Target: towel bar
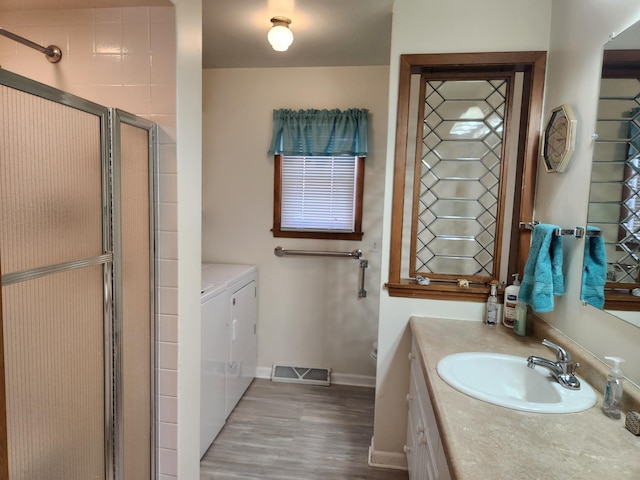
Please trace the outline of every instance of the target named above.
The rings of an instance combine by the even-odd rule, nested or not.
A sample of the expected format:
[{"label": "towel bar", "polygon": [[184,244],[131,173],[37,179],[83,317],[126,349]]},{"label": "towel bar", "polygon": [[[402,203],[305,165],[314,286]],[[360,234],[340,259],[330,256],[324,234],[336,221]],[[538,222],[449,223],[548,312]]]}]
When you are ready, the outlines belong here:
[{"label": "towel bar", "polygon": [[[559,236],[573,236],[576,238],[581,238],[585,236],[590,237],[596,237],[601,235],[601,232],[598,230],[587,230],[583,227],[576,227],[572,229],[559,228],[554,231],[554,235]],[[535,221],[531,222],[519,222],[519,228],[521,229],[532,230],[540,222]]]}]

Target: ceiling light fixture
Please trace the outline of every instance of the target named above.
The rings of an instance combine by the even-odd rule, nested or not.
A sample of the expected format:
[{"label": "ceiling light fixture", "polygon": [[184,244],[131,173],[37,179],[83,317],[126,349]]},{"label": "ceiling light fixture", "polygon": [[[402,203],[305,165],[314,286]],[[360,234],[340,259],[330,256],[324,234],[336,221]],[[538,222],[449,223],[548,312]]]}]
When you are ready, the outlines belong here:
[{"label": "ceiling light fixture", "polygon": [[269,31],[267,37],[270,44],[275,51],[286,51],[293,42],[293,34],[289,28],[291,21],[288,17],[275,16],[270,20],[273,25]]}]

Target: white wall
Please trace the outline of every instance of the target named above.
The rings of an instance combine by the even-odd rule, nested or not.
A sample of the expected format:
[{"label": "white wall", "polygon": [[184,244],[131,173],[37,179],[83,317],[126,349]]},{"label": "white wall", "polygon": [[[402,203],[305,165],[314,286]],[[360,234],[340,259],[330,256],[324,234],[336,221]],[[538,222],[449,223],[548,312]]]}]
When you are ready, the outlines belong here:
[{"label": "white wall", "polygon": [[[374,370],[369,354],[372,342],[377,336],[377,318],[380,277],[380,252],[370,252],[369,243],[371,236],[381,237],[382,204],[386,151],[388,66],[369,67],[225,69],[204,70],[203,261],[211,262],[256,264],[259,268],[258,366],[269,368],[275,363],[302,366],[330,367],[334,373],[347,375],[347,381],[373,381]],[[347,241],[274,238],[271,232],[273,213],[273,158],[267,155],[272,133],[272,113],[274,109],[369,108],[369,154],[365,162],[365,179],[363,221],[364,241]],[[357,260],[341,258],[275,257],[273,251],[279,245],[285,248],[348,251],[360,248],[370,265],[366,273],[367,298],[358,299],[359,264]]]},{"label": "white wall", "polygon": [[[548,45],[551,5],[551,0],[533,2],[526,0],[496,0],[477,2],[458,0],[439,2],[432,0],[396,0],[394,6],[390,73],[386,187],[385,185],[383,249],[381,281],[386,282],[388,275],[393,159],[397,102],[399,55],[403,53],[446,53],[547,50]],[[407,332],[408,318],[413,314],[475,320],[481,320],[484,304],[474,303],[390,298],[382,287],[380,298],[379,349],[374,428],[374,442],[373,461],[379,460],[386,464],[389,452],[395,457],[391,461],[401,462],[403,458],[402,450],[406,435],[406,405],[405,396],[408,389],[408,368],[409,336]]]},{"label": "white wall", "polygon": [[[200,208],[202,200],[202,190],[200,181],[202,168],[202,0],[173,0],[176,12],[176,126],[177,144],[177,213],[178,257],[177,283],[178,343],[177,368],[178,373],[177,396],[177,462],[176,477],[182,480],[195,480],[200,478],[199,446],[200,434],[200,302],[201,219]],[[158,480],[168,480],[174,477],[160,476]]]},{"label": "white wall", "polygon": [[[573,107],[578,119],[576,150],[566,171],[561,174],[550,174],[539,168],[536,204],[536,216],[539,221],[570,227],[586,224],[593,143],[591,135],[595,132],[602,48],[613,32],[618,33],[640,19],[640,4],[635,0],[554,0],[546,87],[545,120],[552,108],[566,102]],[[541,316],[546,320],[600,358],[606,355],[620,356],[627,359],[622,371],[636,384],[640,384],[640,330],[590,306],[583,306],[579,299],[584,240],[566,239],[565,244],[565,265],[566,295],[557,299],[555,311]]]}]

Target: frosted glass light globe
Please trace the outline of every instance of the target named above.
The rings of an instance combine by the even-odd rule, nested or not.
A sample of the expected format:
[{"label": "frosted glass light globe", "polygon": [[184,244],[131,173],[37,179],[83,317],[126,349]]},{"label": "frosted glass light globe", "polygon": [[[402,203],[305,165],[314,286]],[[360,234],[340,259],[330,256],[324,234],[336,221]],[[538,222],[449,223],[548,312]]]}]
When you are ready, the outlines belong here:
[{"label": "frosted glass light globe", "polygon": [[280,25],[275,25],[269,30],[268,35],[268,40],[272,47],[276,51],[286,51],[293,42],[293,34],[290,29],[286,26]]}]

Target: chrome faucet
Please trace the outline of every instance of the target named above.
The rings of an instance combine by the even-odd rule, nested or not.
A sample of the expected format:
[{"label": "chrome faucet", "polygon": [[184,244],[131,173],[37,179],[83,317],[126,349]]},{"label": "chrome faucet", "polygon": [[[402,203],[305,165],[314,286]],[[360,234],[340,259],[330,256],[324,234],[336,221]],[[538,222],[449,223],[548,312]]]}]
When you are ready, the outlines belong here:
[{"label": "chrome faucet", "polygon": [[548,369],[556,381],[562,386],[569,389],[576,390],[580,390],[580,383],[575,375],[575,371],[580,363],[573,363],[570,354],[562,347],[553,343],[546,339],[543,339],[542,344],[556,350],[556,362],[537,356],[529,356],[527,360],[527,366],[533,369],[536,365],[544,367]]}]

